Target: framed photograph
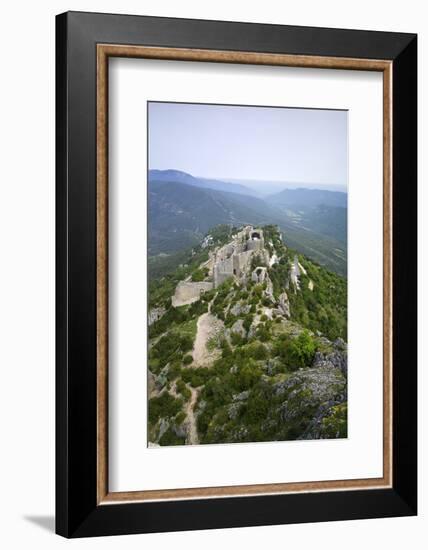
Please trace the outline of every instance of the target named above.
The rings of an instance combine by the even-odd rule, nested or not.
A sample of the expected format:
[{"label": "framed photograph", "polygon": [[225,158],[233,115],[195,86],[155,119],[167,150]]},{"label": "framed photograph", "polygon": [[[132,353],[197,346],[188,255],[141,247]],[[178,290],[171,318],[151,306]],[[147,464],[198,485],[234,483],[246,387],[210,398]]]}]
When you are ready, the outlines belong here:
[{"label": "framed photograph", "polygon": [[417,37],[409,34],[70,12],[57,16],[57,228],[56,517],[58,535],[74,537],[415,515],[417,510],[416,271],[416,98]]}]

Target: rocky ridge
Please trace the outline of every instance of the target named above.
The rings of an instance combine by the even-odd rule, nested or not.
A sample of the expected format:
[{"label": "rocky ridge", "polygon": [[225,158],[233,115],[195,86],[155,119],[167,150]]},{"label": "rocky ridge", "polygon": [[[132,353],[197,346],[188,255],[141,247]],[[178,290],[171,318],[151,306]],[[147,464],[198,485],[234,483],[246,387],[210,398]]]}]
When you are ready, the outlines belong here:
[{"label": "rocky ridge", "polygon": [[[347,437],[347,360],[346,329],[346,281],[287,248],[277,228],[273,226],[258,228],[247,226],[219,244],[209,233],[203,240],[204,259],[186,279],[187,283],[194,281],[202,290],[189,303],[174,307],[167,301],[155,304],[156,314],[150,314],[149,375],[151,382],[149,406],[149,440],[152,445],[166,445]],[[255,235],[257,244],[246,244]]]}]

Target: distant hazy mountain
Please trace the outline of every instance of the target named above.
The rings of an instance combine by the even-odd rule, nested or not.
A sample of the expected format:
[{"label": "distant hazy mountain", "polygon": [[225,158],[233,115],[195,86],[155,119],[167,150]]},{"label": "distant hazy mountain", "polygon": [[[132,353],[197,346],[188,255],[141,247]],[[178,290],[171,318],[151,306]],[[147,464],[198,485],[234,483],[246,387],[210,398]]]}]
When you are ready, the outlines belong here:
[{"label": "distant hazy mountain", "polygon": [[[271,196],[266,200],[244,193],[245,187],[215,180],[204,180],[179,171],[172,170],[160,171],[154,170],[149,173],[148,197],[149,219],[149,239],[148,248],[150,256],[156,256],[161,253],[174,254],[199,243],[202,237],[213,227],[220,224],[227,224],[237,226],[248,224],[258,225],[273,224],[280,226],[289,245],[340,274],[346,274],[347,256],[346,234],[347,222],[346,193],[304,189],[288,190]],[[217,183],[222,189],[211,188]],[[229,192],[236,189],[240,192]],[[335,206],[342,203],[346,206]]]},{"label": "distant hazy mountain", "polygon": [[253,196],[257,196],[257,192],[238,183],[232,183],[216,179],[202,178],[196,177],[183,171],[168,169],[170,170],[149,170],[149,181],[176,182],[183,183],[197,187],[229,192]]},{"label": "distant hazy mountain", "polygon": [[286,189],[292,190],[301,189],[303,188],[309,190],[326,190],[346,193],[346,186],[337,184],[331,184],[312,182],[302,183],[304,182],[288,181],[256,180],[239,179],[230,178],[226,181],[236,184],[240,184],[253,190],[254,193],[264,198],[270,195],[277,194]]},{"label": "distant hazy mountain", "polygon": [[281,214],[260,199],[251,196],[214,190],[209,188],[201,188],[176,181],[160,181],[150,180],[149,185],[149,254],[176,251],[181,247],[196,244],[211,227],[221,224],[241,225],[247,223],[259,224],[270,223],[278,223],[281,219]]},{"label": "distant hazy mountain", "polygon": [[343,192],[339,192],[324,190],[299,188],[297,189],[287,189],[265,198],[266,202],[281,210],[287,219],[297,228],[307,228],[316,233],[337,239],[346,246],[347,240],[347,194]]},{"label": "distant hazy mountain", "polygon": [[321,205],[347,208],[347,193],[341,192],[316,189],[298,188],[296,189],[285,189],[279,192],[268,196],[265,200],[268,202],[277,206],[284,206],[289,207],[296,206],[315,207]]}]

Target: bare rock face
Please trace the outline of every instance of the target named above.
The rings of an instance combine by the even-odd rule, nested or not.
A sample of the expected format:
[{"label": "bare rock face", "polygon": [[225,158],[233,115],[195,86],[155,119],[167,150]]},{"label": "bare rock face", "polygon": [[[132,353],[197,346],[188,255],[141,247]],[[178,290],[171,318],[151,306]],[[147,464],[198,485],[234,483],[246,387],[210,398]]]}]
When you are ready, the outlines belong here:
[{"label": "bare rock face", "polygon": [[167,364],[161,371],[156,377],[155,375],[155,389],[160,392],[164,387],[167,383],[168,379],[167,380],[167,375],[169,370],[169,366]]},{"label": "bare rock face", "polygon": [[188,434],[188,424],[184,423],[180,425],[173,424],[172,429],[176,436],[180,438],[186,438]]},{"label": "bare rock face", "polygon": [[249,389],[238,394],[235,394],[233,397],[233,401],[244,401],[247,399],[248,399],[250,393]]},{"label": "bare rock face", "polygon": [[297,439],[306,440],[333,438],[340,438],[347,437],[347,403],[345,399],[331,399],[319,407],[314,417],[302,435]]},{"label": "bare rock face", "polygon": [[347,351],[335,349],[335,350],[329,353],[325,354],[318,352],[315,355],[312,366],[313,368],[326,367],[339,369],[343,375],[343,376],[347,377]]},{"label": "bare rock face", "polygon": [[232,326],[230,330],[233,333],[239,334],[240,336],[245,337],[246,335],[246,331],[243,325],[244,321],[242,319],[238,319]]},{"label": "bare rock face", "polygon": [[246,441],[249,432],[247,428],[242,426],[243,427],[239,426],[232,432],[231,441],[238,441],[236,442],[242,441]]},{"label": "bare rock face", "polygon": [[285,291],[279,295],[278,308],[282,313],[282,314],[288,318],[290,318],[290,309],[289,300],[286,292]]},{"label": "bare rock face", "polygon": [[342,350],[347,350],[347,345],[345,341],[342,338],[338,337],[334,342],[335,347]]},{"label": "bare rock face", "polygon": [[153,374],[149,369],[148,371],[148,375],[147,379],[148,387],[148,394],[150,395],[154,392],[155,388],[156,382],[155,376]]},{"label": "bare rock face", "polygon": [[264,264],[269,265],[270,260],[270,256],[268,250],[264,248],[263,249],[261,252],[261,256],[263,260]]},{"label": "bare rock face", "polygon": [[280,317],[284,316],[283,310],[278,308],[274,308],[273,307],[272,312],[273,315],[278,317],[279,315]]},{"label": "bare rock face", "polygon": [[230,309],[230,313],[236,316],[237,316],[249,313],[251,306],[247,304],[243,304],[237,303],[231,308]]},{"label": "bare rock face", "polygon": [[235,420],[238,416],[242,407],[242,403],[238,402],[233,402],[235,403],[230,404],[228,408],[228,416],[230,420]]},{"label": "bare rock face", "polygon": [[267,286],[265,292],[265,296],[271,300],[273,302],[274,302],[273,285],[272,281],[270,279],[268,275],[267,280]]},{"label": "bare rock face", "polygon": [[157,321],[165,314],[166,310],[164,307],[157,307],[159,308],[154,308],[149,311],[148,316],[148,322],[149,326],[156,322]]},{"label": "bare rock face", "polygon": [[247,337],[250,339],[254,337],[257,331],[257,330],[259,323],[257,318],[255,318],[249,329]]},{"label": "bare rock face", "polygon": [[169,429],[170,425],[169,421],[163,418],[160,421],[159,427],[159,431],[158,440],[163,436],[168,429]]},{"label": "bare rock face", "polygon": [[285,422],[293,421],[297,418],[313,417],[314,413],[323,405],[330,403],[328,402],[341,403],[346,399],[346,380],[339,369],[326,366],[322,366],[317,368],[301,369],[285,380],[275,385],[275,392],[277,396],[284,396],[284,401],[280,408],[280,413],[281,419]]}]

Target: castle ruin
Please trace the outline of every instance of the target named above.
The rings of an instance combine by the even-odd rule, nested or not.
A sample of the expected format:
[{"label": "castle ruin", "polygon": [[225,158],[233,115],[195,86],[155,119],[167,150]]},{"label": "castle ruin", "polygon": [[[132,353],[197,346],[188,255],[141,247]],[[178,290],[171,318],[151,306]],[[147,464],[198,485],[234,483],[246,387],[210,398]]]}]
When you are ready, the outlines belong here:
[{"label": "castle ruin", "polygon": [[200,299],[201,295],[213,288],[213,282],[202,282],[180,281],[176,287],[174,296],[172,297],[171,304],[173,307],[177,307],[190,304]]},{"label": "castle ruin", "polygon": [[235,277],[239,280],[245,276],[251,261],[251,257],[253,253],[264,249],[264,241],[262,229],[254,230],[252,226],[247,226],[235,236],[232,241],[218,250],[215,255],[213,271],[213,276],[214,288],[218,287],[226,280],[231,277]]},{"label": "castle ruin", "polygon": [[251,277],[251,280],[256,283],[264,283],[268,275],[267,272],[267,268],[263,266],[260,266],[253,270]]},{"label": "castle ruin", "polygon": [[258,252],[263,253],[267,253],[264,248],[264,238],[262,229],[255,229],[251,226],[247,226],[234,236],[231,241],[215,251],[211,253],[209,261],[204,265],[209,268],[208,280],[204,282],[192,282],[188,280],[180,282],[177,286],[172,301],[172,305],[176,307],[189,304],[199,299],[202,293],[218,287],[229,278],[233,278],[238,281],[244,280],[249,270],[253,254]]}]

